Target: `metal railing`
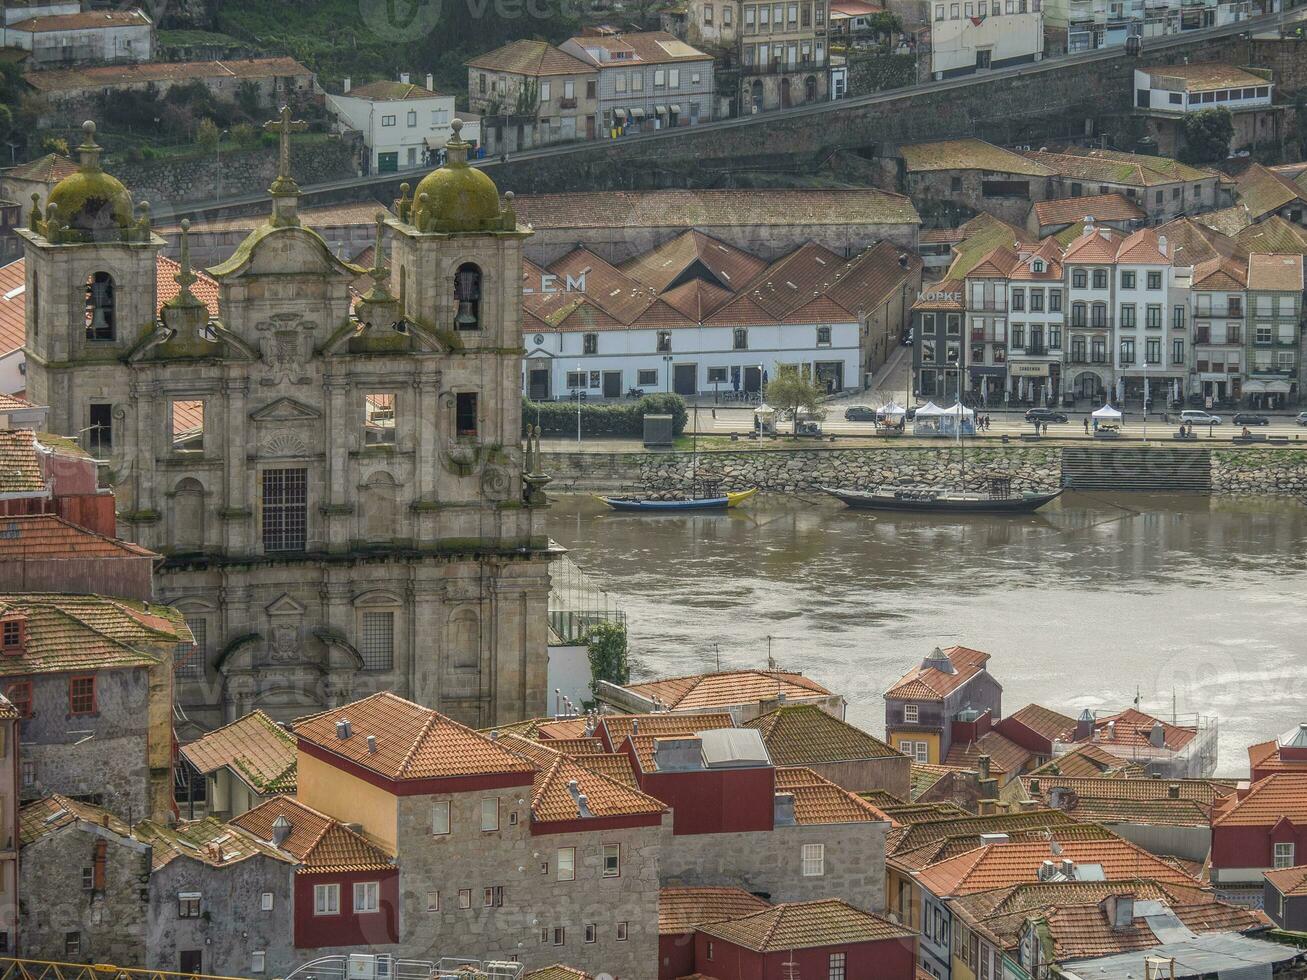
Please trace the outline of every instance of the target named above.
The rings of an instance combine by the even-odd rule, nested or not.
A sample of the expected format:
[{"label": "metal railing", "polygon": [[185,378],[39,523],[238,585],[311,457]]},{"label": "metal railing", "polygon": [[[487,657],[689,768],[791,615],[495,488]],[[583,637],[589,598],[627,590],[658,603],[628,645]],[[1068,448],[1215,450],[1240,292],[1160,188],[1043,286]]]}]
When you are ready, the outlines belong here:
[{"label": "metal railing", "polygon": [[523,965],[517,962],[455,957],[443,957],[436,961],[398,959],[387,954],[336,954],[317,958],[303,964],[286,974],[285,980],[301,977],[305,980],[406,980],[515,980],[523,974]]}]

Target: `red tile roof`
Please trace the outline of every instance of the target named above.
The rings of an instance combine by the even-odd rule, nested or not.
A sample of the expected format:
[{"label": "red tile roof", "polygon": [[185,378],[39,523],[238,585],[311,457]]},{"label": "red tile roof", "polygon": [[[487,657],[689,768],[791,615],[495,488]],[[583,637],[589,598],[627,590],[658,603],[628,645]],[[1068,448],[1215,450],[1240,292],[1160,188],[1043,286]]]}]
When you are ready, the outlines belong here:
[{"label": "red tile roof", "polygon": [[893,823],[892,819],[874,805],[804,767],[777,767],[775,771],[775,792],[793,794],[795,807],[795,822],[800,825],[820,825],[875,822]]},{"label": "red tile roof", "polygon": [[[647,31],[607,35],[585,35],[572,38],[571,42],[585,49],[589,58],[597,62],[600,69],[619,69],[635,63],[653,64],[710,61],[712,56],[696,49],[665,31]],[[616,59],[599,61],[599,57],[588,53],[592,50],[600,50],[608,52],[630,52],[634,54],[634,61]]]},{"label": "red tile roof", "polygon": [[1295,772],[1282,772],[1269,775],[1237,793],[1233,793],[1217,801],[1213,809],[1212,827],[1270,827],[1285,817],[1298,826],[1307,825],[1307,773]]},{"label": "red tile roof", "polygon": [[919,665],[899,679],[885,694],[886,698],[941,701],[983,672],[990,655],[984,652],[961,646],[952,646],[940,652],[953,666],[953,673],[948,673],[934,666]]},{"label": "red tile roof", "polygon": [[[385,691],[294,722],[294,734],[305,742],[393,780],[425,779],[467,775],[520,773],[529,778],[536,767],[488,737],[462,725],[445,716]],[[338,738],[338,721],[350,723],[350,737]],[[369,751],[369,736],[375,737],[376,751]]]},{"label": "red tile roof", "polygon": [[767,266],[766,261],[696,230],[688,230],[647,252],[622,263],[622,272],[662,292],[679,278],[694,271],[698,265],[708,271],[720,286],[734,292],[742,287]]},{"label": "red tile roof", "polygon": [[295,738],[259,709],[231,723],[205,734],[180,748],[181,755],[199,772],[206,775],[225,767],[251,785],[257,793],[294,793],[296,786],[297,755]]},{"label": "red tile roof", "polygon": [[1092,777],[1117,772],[1126,772],[1140,776],[1145,775],[1144,768],[1114,755],[1094,743],[1081,743],[1071,750],[1052,759],[1028,774],[1034,776]]},{"label": "red tile roof", "polygon": [[909,929],[835,899],[783,904],[732,920],[699,926],[698,932],[744,948],[760,952],[785,952],[798,949],[892,940],[910,940],[916,934]]},{"label": "red tile roof", "polygon": [[1064,254],[1064,263],[1069,264],[1074,263],[1111,264],[1115,262],[1120,244],[1127,236],[1113,228],[1095,226],[1086,229],[1085,233],[1068,244]]},{"label": "red tile roof", "polygon": [[288,796],[277,796],[233,819],[231,823],[265,842],[274,842],[275,820],[283,816],[290,824],[290,832],[278,849],[293,856],[301,864],[298,873],[311,873],[391,870],[394,866],[393,858],[382,849],[340,822]]},{"label": "red tile roof", "polygon": [[1297,897],[1307,896],[1307,865],[1299,865],[1294,867],[1272,870],[1264,872],[1265,879],[1283,895]]},{"label": "red tile roof", "polygon": [[19,259],[0,267],[0,357],[22,348],[25,342],[25,259]]},{"label": "red tile roof", "polygon": [[52,184],[77,172],[79,168],[77,162],[62,154],[50,153],[34,160],[20,165],[8,171],[6,176],[19,179]]},{"label": "red tile roof", "polygon": [[1150,745],[1150,735],[1155,725],[1160,724],[1162,728],[1165,748],[1175,751],[1182,749],[1197,736],[1196,727],[1172,725],[1132,707],[1114,715],[1096,717],[1094,741],[1110,751],[1117,748],[1141,747]]},{"label": "red tile roof", "polygon": [[159,558],[156,554],[133,543],[101,535],[51,514],[0,517],[0,560],[33,558],[79,560],[90,558]]},{"label": "red tile roof", "polygon": [[1050,742],[1070,740],[1073,736],[1076,726],[1076,719],[1040,705],[1031,703],[1006,717],[1005,722],[1018,724]]},{"label": "red tile roof", "polygon": [[180,613],[171,607],[92,595],[23,593],[0,595],[0,614],[15,614],[26,618],[24,652],[0,657],[0,676],[153,666],[168,661],[178,643],[193,644],[194,640]]},{"label": "red tile roof", "polygon": [[133,84],[137,85],[208,78],[261,79],[298,77],[309,78],[314,73],[290,57],[273,57],[230,61],[160,62],[136,63],[74,69],[49,69],[27,74],[24,79],[39,92],[70,91]]},{"label": "red tile roof", "polygon": [[662,802],[603,774],[587,768],[572,760],[560,757],[547,768],[540,771],[535,778],[532,801],[532,819],[541,822],[565,822],[583,818],[579,801],[572,790],[586,798],[587,817],[650,816],[661,814],[668,809]]},{"label": "red tile roof", "polygon": [[769,908],[768,902],[740,888],[728,887],[662,887],[659,892],[659,935],[681,935],[690,932],[702,924],[739,918]]},{"label": "red tile roof", "polygon": [[82,31],[96,29],[114,29],[133,26],[149,26],[151,22],[148,16],[139,9],[123,10],[97,10],[66,14],[54,14],[26,19],[9,25],[8,30],[35,33],[45,33],[61,31]]},{"label": "red tile roof", "polygon": [[981,754],[990,756],[992,770],[1014,775],[1023,771],[1033,757],[1032,752],[991,729],[977,740],[965,743],[957,741],[952,743],[944,761],[945,765],[968,769],[978,769],[978,761]]},{"label": "red tile roof", "polygon": [[606,715],[600,717],[597,730],[605,732],[610,747],[617,749],[627,737],[633,734],[650,737],[663,735],[684,734],[713,729],[736,727],[732,716],[727,712],[717,712],[677,714],[661,712],[652,714]]},{"label": "red tile roof", "polygon": [[657,698],[663,707],[672,710],[700,709],[748,704],[774,699],[783,694],[788,701],[821,699],[831,696],[831,692],[819,683],[794,672],[776,670],[772,671],[758,669],[694,675],[628,684],[626,689],[646,698]]},{"label": "red tile roof", "polygon": [[1146,212],[1122,193],[1111,193],[1102,195],[1041,201],[1034,204],[1033,208],[1039,225],[1043,226],[1078,223],[1088,216],[1098,222],[1115,221],[1142,220],[1146,218]]},{"label": "red tile roof", "polygon": [[885,758],[903,758],[902,754],[870,734],[828,713],[816,705],[791,705],[787,704],[747,722],[744,727],[755,728],[760,732],[770,757],[777,765],[806,765]]},{"label": "red tile roof", "polygon": [[438,97],[438,93],[422,85],[406,82],[386,80],[376,80],[352,88],[342,95],[347,97],[378,101],[408,101],[429,99]]},{"label": "red tile roof", "polygon": [[474,57],[464,62],[467,67],[534,77],[556,75],[588,74],[595,71],[594,67],[560,50],[547,42],[523,39],[511,42],[492,51]]}]

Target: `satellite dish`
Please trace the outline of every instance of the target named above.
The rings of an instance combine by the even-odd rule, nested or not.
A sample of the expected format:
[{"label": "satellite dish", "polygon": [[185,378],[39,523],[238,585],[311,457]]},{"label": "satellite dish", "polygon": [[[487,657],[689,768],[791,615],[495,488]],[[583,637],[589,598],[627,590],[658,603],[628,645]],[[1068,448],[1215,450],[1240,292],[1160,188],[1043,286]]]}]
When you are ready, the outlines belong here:
[{"label": "satellite dish", "polygon": [[1051,853],[1055,856],[1060,856],[1063,852],[1063,847],[1057,841],[1053,841],[1050,847]]}]

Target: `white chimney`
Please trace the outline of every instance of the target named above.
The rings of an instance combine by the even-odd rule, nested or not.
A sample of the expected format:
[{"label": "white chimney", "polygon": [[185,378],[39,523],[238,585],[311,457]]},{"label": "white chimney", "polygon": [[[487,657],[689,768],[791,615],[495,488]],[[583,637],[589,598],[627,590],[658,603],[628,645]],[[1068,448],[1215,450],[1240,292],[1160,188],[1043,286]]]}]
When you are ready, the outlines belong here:
[{"label": "white chimney", "polygon": [[350,92],[351,86],[351,81],[350,77],[345,77],[343,80],[343,91],[346,95]]},{"label": "white chimney", "polygon": [[1166,236],[1159,236],[1159,250],[1164,256],[1168,255],[1168,241]]},{"label": "white chimney", "polygon": [[336,724],[336,734],[339,740],[348,740],[352,734],[352,727],[348,719],[341,719]]},{"label": "white chimney", "polygon": [[401,72],[399,75],[399,81],[403,84],[410,84],[410,74],[407,72]]},{"label": "white chimney", "polygon": [[426,83],[425,87],[429,90],[433,91],[435,90],[434,83],[434,75],[431,73],[426,73]]}]

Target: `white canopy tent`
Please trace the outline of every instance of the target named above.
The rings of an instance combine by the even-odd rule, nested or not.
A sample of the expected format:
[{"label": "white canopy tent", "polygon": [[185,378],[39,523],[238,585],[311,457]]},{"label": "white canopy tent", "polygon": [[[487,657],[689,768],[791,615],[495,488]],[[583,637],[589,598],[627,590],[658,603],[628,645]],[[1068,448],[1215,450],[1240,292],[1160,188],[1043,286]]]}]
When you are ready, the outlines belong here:
[{"label": "white canopy tent", "polygon": [[890,402],[882,406],[878,411],[882,418],[888,421],[903,417],[906,413],[906,409],[891,400]]},{"label": "white canopy tent", "polygon": [[955,403],[954,405],[946,409],[942,410],[942,414],[950,416],[972,417],[976,414],[974,410],[963,406],[959,403]]},{"label": "white canopy tent", "polygon": [[924,418],[939,417],[948,414],[946,410],[935,404],[930,400],[926,404],[917,408],[915,414],[915,418]]},{"label": "white canopy tent", "polygon": [[1122,419],[1122,413],[1108,404],[1105,405],[1091,413],[1092,417],[1100,420],[1117,421]]}]

